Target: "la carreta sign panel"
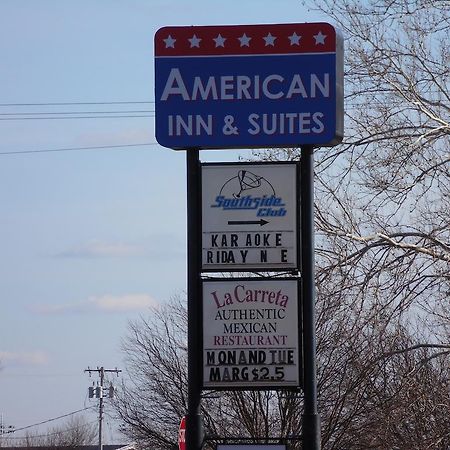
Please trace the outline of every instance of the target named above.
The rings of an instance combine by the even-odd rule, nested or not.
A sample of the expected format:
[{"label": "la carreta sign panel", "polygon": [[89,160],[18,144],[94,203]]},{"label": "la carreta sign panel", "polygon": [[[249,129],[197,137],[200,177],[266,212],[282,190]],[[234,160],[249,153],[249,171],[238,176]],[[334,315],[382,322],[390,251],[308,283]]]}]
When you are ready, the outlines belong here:
[{"label": "la carreta sign panel", "polygon": [[298,279],[252,279],[212,280],[203,282],[203,385],[205,389],[226,389],[243,388],[258,389],[295,388],[301,385],[301,352],[299,328],[300,316]]},{"label": "la carreta sign panel", "polygon": [[155,34],[155,76],[156,138],[161,145],[176,149],[199,148],[237,148],[278,147],[304,145],[335,145],[343,139],[343,46],[341,34],[329,23],[174,27],[163,27]]}]

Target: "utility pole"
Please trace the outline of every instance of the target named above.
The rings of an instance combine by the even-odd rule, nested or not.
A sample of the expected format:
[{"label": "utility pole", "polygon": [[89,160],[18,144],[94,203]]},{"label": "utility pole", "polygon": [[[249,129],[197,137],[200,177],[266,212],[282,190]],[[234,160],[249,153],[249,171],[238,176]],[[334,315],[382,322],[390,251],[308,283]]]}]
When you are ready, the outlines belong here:
[{"label": "utility pole", "polygon": [[[102,366],[103,367],[97,367],[97,369],[92,369],[88,367],[85,371],[89,373],[89,376],[91,376],[92,372],[98,372],[100,379],[100,385],[96,388],[90,388],[89,393],[89,397],[99,398],[99,411],[98,442],[98,450],[102,450],[103,446],[102,439],[102,427],[103,415],[104,403],[103,405],[104,391],[103,387],[104,385],[105,373],[114,373],[118,376],[121,371],[117,368],[113,369],[106,369]],[[109,396],[112,397],[112,395],[111,386]]]},{"label": "utility pole", "polygon": [[[6,434],[13,433],[15,427],[11,425],[7,426],[5,425],[4,420],[3,414],[0,414],[0,437]],[[1,444],[0,446],[1,448]]]}]

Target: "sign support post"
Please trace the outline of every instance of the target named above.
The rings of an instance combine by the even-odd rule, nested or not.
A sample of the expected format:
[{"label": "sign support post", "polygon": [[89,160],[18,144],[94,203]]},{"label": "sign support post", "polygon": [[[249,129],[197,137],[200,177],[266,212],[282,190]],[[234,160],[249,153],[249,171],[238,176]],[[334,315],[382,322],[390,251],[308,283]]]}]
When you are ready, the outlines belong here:
[{"label": "sign support post", "polygon": [[188,406],[186,418],[186,450],[201,450],[202,444],[201,391],[202,369],[202,355],[199,350],[202,346],[202,339],[201,332],[202,328],[201,299],[202,295],[200,277],[201,253],[201,233],[200,229],[201,203],[200,197],[201,193],[199,149],[190,149],[186,154],[187,188],[187,238],[188,264],[187,275],[188,319]]},{"label": "sign support post", "polygon": [[301,241],[302,248],[301,257],[301,284],[303,304],[303,318],[304,378],[304,413],[302,418],[303,440],[303,448],[310,450],[320,450],[321,446],[320,418],[317,406],[317,389],[315,315],[315,291],[314,268],[314,167],[313,146],[304,144],[301,148]]}]

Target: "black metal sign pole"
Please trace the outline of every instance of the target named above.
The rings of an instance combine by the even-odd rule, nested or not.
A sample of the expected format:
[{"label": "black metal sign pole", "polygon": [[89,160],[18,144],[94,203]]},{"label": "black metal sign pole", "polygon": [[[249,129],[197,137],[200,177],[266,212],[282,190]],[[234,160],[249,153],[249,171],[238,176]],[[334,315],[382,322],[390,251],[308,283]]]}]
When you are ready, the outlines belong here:
[{"label": "black metal sign pole", "polygon": [[301,153],[301,250],[301,267],[303,314],[304,374],[304,411],[302,424],[303,434],[303,449],[308,450],[320,450],[321,444],[320,417],[318,413],[317,402],[316,340],[315,327],[315,291],[314,268],[314,159],[312,146],[301,146]]},{"label": "black metal sign pole", "polygon": [[187,183],[187,240],[188,262],[187,275],[188,331],[188,408],[186,418],[186,450],[200,450],[202,445],[201,394],[202,366],[202,333],[201,303],[202,299],[200,274],[201,268],[201,211],[200,170],[199,149],[187,149],[186,153]]}]

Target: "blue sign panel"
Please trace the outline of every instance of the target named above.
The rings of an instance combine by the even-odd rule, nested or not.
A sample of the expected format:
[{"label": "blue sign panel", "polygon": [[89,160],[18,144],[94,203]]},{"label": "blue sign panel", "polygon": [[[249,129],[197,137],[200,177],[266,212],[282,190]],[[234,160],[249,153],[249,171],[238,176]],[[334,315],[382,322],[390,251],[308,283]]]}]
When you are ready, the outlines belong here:
[{"label": "blue sign panel", "polygon": [[317,145],[336,145],[343,137],[342,38],[331,25],[324,23],[306,24],[254,25],[199,27],[166,27],[159,30],[155,37],[155,64],[156,138],[161,145],[176,149],[199,148],[240,148],[285,147],[308,144]]}]

